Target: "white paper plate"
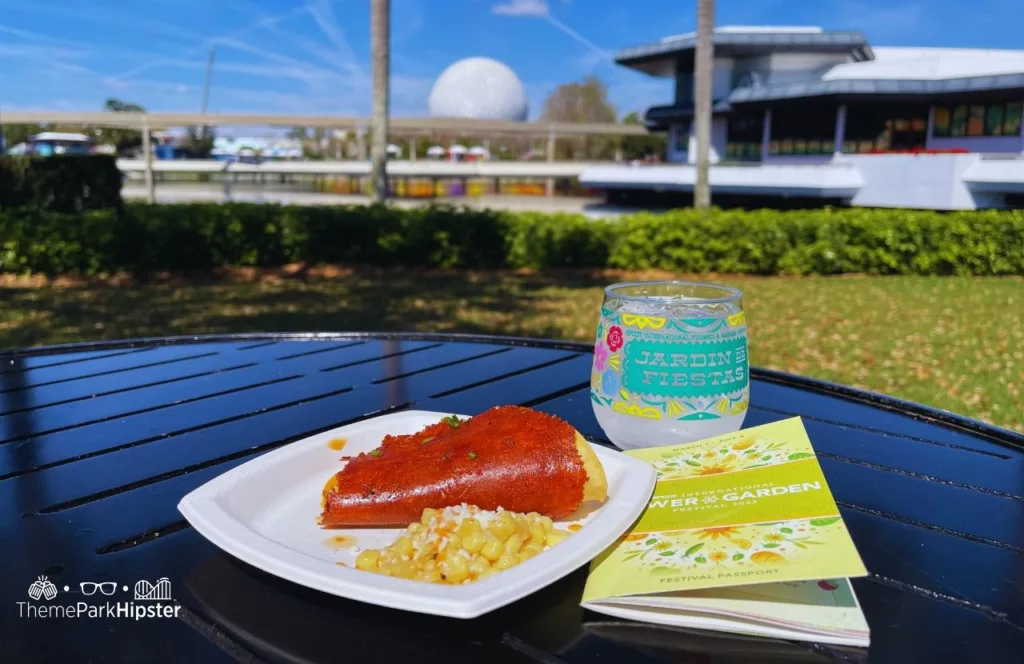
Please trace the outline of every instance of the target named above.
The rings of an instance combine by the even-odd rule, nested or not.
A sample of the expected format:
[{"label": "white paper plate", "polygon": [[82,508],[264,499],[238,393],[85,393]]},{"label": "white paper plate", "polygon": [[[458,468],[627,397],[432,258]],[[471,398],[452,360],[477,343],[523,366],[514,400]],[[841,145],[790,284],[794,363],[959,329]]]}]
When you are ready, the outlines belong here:
[{"label": "white paper plate", "polygon": [[[448,586],[387,577],[354,569],[356,551],[337,547],[337,536],[354,538],[358,549],[384,547],[395,539],[401,529],[322,529],[317,525],[322,489],[328,478],[340,469],[339,458],[375,449],[385,435],[413,433],[449,414],[422,411],[402,411],[328,431],[277,449],[224,473],[184,497],[177,507],[196,530],[224,551],[271,574],[320,591],[383,606],[458,618],[473,618],[521,598],[557,580],[588,563],[627,530],[646,507],[655,485],[655,472],[650,465],[599,445],[594,447],[609,480],[609,498],[598,508],[558,522],[562,529],[576,522],[583,527],[560,544],[517,566],[470,585]],[[328,442],[341,436],[348,441],[340,452],[330,448]]]}]

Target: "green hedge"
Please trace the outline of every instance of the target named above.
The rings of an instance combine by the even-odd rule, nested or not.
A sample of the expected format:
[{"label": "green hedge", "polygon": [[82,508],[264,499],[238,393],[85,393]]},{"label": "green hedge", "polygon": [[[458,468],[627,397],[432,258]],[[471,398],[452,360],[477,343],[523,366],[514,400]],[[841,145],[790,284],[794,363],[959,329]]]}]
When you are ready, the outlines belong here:
[{"label": "green hedge", "polygon": [[122,177],[113,156],[102,155],[45,157],[23,156],[9,156],[0,158],[0,208],[25,207],[58,212],[76,212],[119,207],[122,203],[121,195]]},{"label": "green hedge", "polygon": [[805,274],[1024,274],[1024,211],[939,212],[865,209],[777,210],[679,210],[658,214],[644,213],[606,220],[590,220],[581,215],[475,211],[442,207],[407,209],[381,206],[285,206],[240,204],[127,205],[119,209],[66,214],[26,208],[0,210],[0,272],[59,274],[206,270],[222,266],[275,266],[292,262],[484,268],[607,267],[626,269],[657,268],[686,273]]}]

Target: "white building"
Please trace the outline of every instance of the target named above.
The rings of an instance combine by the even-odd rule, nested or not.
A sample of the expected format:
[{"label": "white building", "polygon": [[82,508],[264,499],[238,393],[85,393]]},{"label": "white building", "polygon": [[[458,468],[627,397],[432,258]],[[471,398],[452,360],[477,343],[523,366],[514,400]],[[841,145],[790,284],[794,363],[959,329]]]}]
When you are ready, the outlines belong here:
[{"label": "white building", "polygon": [[[1024,183],[1022,104],[1024,97],[1024,51],[938,48],[871,47],[859,32],[803,27],[725,27],[715,30],[711,178],[713,192],[826,198],[856,205],[951,209],[1021,206]],[[692,120],[695,35],[687,33],[619,52],[616,62],[653,76],[675,78],[675,97],[671,104],[649,108],[645,117],[648,128],[669,133],[666,161],[674,165],[647,167],[598,167],[583,172],[581,183],[614,193],[629,190],[691,190],[694,182]]]}]

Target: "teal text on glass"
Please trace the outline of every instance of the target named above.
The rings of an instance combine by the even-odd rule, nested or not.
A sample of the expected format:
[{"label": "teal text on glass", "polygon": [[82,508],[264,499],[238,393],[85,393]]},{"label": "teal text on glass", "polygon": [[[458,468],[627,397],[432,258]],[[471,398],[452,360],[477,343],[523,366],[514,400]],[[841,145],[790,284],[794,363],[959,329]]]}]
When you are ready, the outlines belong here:
[{"label": "teal text on glass", "polygon": [[708,397],[744,389],[749,381],[746,334],[738,334],[707,343],[654,341],[637,339],[628,340],[624,347],[623,386],[630,392],[671,397]]}]

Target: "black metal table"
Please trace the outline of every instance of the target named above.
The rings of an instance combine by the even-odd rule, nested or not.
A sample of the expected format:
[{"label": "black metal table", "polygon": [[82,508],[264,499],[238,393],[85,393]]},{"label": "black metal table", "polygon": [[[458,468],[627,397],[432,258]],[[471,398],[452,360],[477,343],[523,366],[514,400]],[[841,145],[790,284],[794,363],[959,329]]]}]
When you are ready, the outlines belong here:
[{"label": "black metal table", "polygon": [[[580,344],[485,337],[335,334],[184,338],[65,346],[0,354],[0,661],[322,662],[337,661],[744,662],[771,661],[975,662],[1024,661],[1024,436],[900,401],[798,377],[755,369],[747,427],[801,414],[871,577],[853,582],[873,632],[870,651],[711,634],[613,620],[579,609],[584,569],[513,605],[472,621],[456,621],[379,608],[322,594],[273,578],[218,551],[183,522],[175,506],[185,493],[255,455],[330,428],[407,407],[474,414],[494,405],[516,402],[561,416],[597,442],[603,442],[589,400],[590,346]],[[177,618],[28,617],[26,606],[47,603],[29,596],[30,585],[42,574],[55,584],[60,601],[78,600],[82,580],[130,587],[140,580],[169,579],[180,608]],[[101,589],[88,602],[102,603]]]}]

